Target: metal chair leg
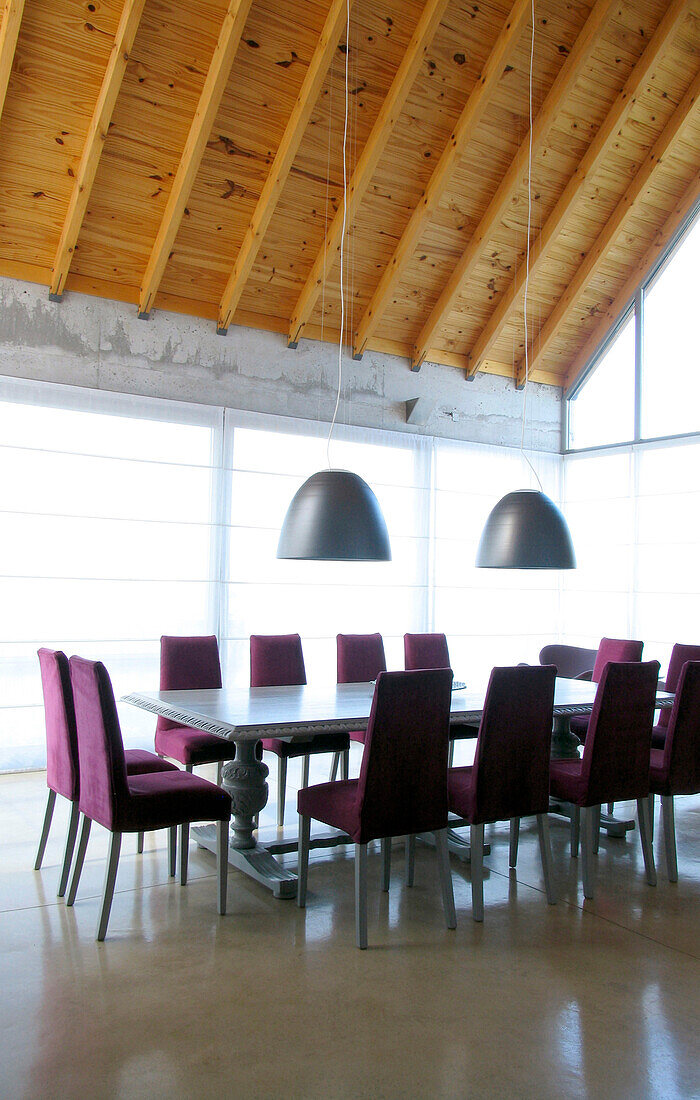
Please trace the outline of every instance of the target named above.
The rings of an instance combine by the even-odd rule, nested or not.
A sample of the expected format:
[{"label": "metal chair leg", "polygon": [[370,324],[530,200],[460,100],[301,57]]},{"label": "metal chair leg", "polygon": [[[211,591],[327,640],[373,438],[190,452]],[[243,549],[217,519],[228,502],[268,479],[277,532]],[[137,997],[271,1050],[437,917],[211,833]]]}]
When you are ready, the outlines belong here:
[{"label": "metal chair leg", "polygon": [[221,787],[222,780],[223,761],[219,761],[217,765],[217,774],[216,785]]},{"label": "metal chair leg", "polygon": [[51,825],[56,799],[56,793],[53,789],[49,788],[42,830],[38,849],[34,867],[38,871],[41,867]]},{"label": "metal chair leg", "polygon": [[137,853],[142,854],[144,850],[144,834],[142,831],[137,833]]},{"label": "metal chair leg", "polygon": [[580,807],[571,804],[570,846],[570,857],[576,859],[579,854],[580,834]]},{"label": "metal chair leg", "polygon": [[650,818],[650,824],[651,838],[653,843],[655,828],[655,795],[651,792],[648,797],[649,798]]},{"label": "metal chair leg", "polygon": [[217,822],[217,882],[218,886],[217,895],[217,906],[219,915],[225,915],[227,904],[228,858],[229,826],[229,820]]},{"label": "metal chair leg", "polygon": [[407,887],[413,887],[414,881],[415,857],[415,846],[416,840],[415,835],[407,835],[405,842],[405,877]]},{"label": "metal chair leg", "polygon": [[537,821],[540,852],[547,897],[549,904],[555,904],[557,900],[556,891],[554,882],[552,857],[550,840],[549,819],[547,814],[537,814]]},{"label": "metal chair leg", "polygon": [[302,757],[302,768],[301,787],[305,788],[309,786],[310,756],[308,753]]},{"label": "metal chair leg", "polygon": [[349,777],[349,761],[350,753],[348,748],[341,753],[341,780],[347,781]]},{"label": "metal chair leg", "polygon": [[667,871],[669,882],[678,882],[678,877],[674,803],[673,796],[661,796],[663,829]]},{"label": "metal chair leg", "polygon": [[78,887],[83,867],[86,850],[91,828],[91,820],[83,814],[81,832],[72,876],[70,886],[66,900],[66,905],[70,907],[74,905]]},{"label": "metal chair leg", "polygon": [[583,890],[585,898],[592,899],[594,895],[594,885],[592,859],[593,855],[593,831],[595,816],[593,807],[586,807],[582,809],[583,823],[583,836],[581,841]]},{"label": "metal chair leg", "polygon": [[593,843],[593,854],[599,854],[600,835],[601,827],[600,829],[602,807],[600,806],[590,808],[594,818],[592,827]]},{"label": "metal chair leg", "polygon": [[184,886],[187,882],[188,872],[189,832],[189,823],[182,823],[180,826],[180,851],[179,855],[180,871],[180,884]]},{"label": "metal chair leg", "polygon": [[105,876],[105,880],[102,901],[96,935],[96,939],[99,943],[105,939],[111,908],[118,866],[122,834],[114,831],[111,835],[109,853]]},{"label": "metal chair leg", "polygon": [[277,826],[282,827],[284,823],[286,787],[287,767],[287,758],[280,756],[278,759],[278,786],[277,809]]},{"label": "metal chair leg", "polygon": [[447,928],[451,930],[456,929],[456,915],[452,879],[447,841],[447,828],[434,832],[442,897]]},{"label": "metal chair leg", "polygon": [[483,895],[483,858],[484,836],[484,824],[473,825],[473,823],[470,827],[470,839],[471,857],[470,861],[471,877],[473,919],[478,922],[482,922],[484,918]]},{"label": "metal chair leg", "polygon": [[176,874],[177,833],[177,826],[173,826],[168,829],[168,846],[169,876],[174,878]]},{"label": "metal chair leg", "polygon": [[355,844],[355,906],[356,928],[356,943],[358,948],[366,949],[368,945],[367,887],[367,844]]},{"label": "metal chair leg", "polygon": [[391,855],[391,838],[382,838],[380,842],[381,848],[382,870],[382,891],[388,892],[390,887]]},{"label": "metal chair leg", "polygon": [[329,782],[334,782],[336,779],[341,755],[339,751],[333,752],[331,767],[329,775]]},{"label": "metal chair leg", "polygon": [[455,740],[450,740],[449,744],[448,755],[448,766],[450,769],[453,765],[454,760],[455,744]]},{"label": "metal chair leg", "polygon": [[652,886],[656,886],[657,882],[650,828],[648,799],[645,798],[637,800],[637,808],[641,841],[645,867],[647,883]]},{"label": "metal chair leg", "polygon": [[519,842],[520,822],[520,818],[510,818],[510,825],[509,850],[509,867],[514,868],[517,866],[517,859]]},{"label": "metal chair leg", "polygon": [[300,814],[299,819],[297,884],[297,907],[305,908],[306,901],[308,869],[311,819]]},{"label": "metal chair leg", "polygon": [[79,817],[79,810],[77,802],[72,802],[68,831],[61,874],[57,894],[58,897],[63,898],[65,894],[68,883],[69,873],[74,851],[78,827]]}]

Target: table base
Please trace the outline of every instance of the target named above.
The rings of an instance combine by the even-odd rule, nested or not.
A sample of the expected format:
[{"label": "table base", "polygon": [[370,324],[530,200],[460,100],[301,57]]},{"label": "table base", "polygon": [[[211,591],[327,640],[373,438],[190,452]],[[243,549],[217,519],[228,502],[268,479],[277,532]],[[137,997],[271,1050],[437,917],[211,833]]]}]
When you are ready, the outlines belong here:
[{"label": "table base", "polygon": [[[620,819],[608,813],[601,813],[600,828],[606,830],[608,836],[615,838],[624,838],[627,832],[636,829],[636,822],[631,819]],[[564,817],[571,821],[571,804],[558,801],[550,800],[549,813]]]}]

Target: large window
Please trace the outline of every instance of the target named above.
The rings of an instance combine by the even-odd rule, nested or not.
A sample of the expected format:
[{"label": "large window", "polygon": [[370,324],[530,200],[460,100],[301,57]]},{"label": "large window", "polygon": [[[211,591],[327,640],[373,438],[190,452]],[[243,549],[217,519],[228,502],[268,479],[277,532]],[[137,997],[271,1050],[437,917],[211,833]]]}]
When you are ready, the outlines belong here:
[{"label": "large window", "polygon": [[[535,660],[542,644],[559,636],[559,577],[474,569],[476,545],[489,510],[506,491],[531,483],[526,466],[518,451],[339,426],[331,447],[331,464],[359,472],[376,491],[389,527],[393,556],[391,563],[319,563],[276,560],[278,534],[290,499],[303,480],[326,463],[325,429],[310,423],[46,385],[7,381],[0,404],[0,508],[5,536],[0,544],[0,580],[3,608],[0,624],[0,770],[40,766],[44,759],[43,708],[36,650],[41,644],[105,661],[117,694],[157,688],[160,634],[217,633],[226,683],[248,684],[250,633],[300,632],[310,681],[336,679],[335,634],[381,631],[390,668],[402,668],[404,631],[446,631],[457,676],[472,683],[485,679],[493,664]],[[152,746],[154,721],[150,715],[125,706],[120,709],[127,744]],[[561,456],[544,454],[535,459],[546,491],[557,499]]]},{"label": "large window", "polygon": [[635,380],[635,335],[634,314],[625,319],[604,350],[585,384],[569,402],[569,446],[574,450],[630,440],[634,438]]}]

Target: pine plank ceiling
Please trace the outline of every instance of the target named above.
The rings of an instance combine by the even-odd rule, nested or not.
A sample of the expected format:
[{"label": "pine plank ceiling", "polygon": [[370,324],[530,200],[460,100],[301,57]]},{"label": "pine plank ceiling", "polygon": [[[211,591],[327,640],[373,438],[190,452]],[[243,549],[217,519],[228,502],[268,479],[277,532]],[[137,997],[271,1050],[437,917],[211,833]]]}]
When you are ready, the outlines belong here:
[{"label": "pine plank ceiling", "polygon": [[[571,384],[700,197],[700,0],[535,0],[533,126],[529,129],[530,0],[351,0],[349,29],[343,0],[4,0],[0,40],[0,274],[46,284],[55,300],[73,289],[134,304],[143,316],[160,307],[210,319],[223,333],[233,324],[280,332],[292,346],[303,338],[337,340],[340,326],[339,250],[344,220],[345,340],[357,356],[371,349],[402,354],[416,370],[425,360],[523,379],[528,148],[532,141],[532,198],[528,300],[530,378],[555,385]],[[346,63],[348,72],[347,211],[343,219],[343,131]]]}]

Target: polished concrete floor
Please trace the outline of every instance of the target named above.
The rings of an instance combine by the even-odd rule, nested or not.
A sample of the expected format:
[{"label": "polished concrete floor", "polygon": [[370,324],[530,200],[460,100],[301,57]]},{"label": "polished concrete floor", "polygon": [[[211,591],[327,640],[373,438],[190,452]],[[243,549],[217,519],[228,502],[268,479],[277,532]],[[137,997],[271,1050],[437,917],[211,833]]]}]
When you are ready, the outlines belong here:
[{"label": "polished concrete floor", "polygon": [[560,901],[554,908],[545,902],[534,827],[524,822],[517,871],[509,871],[507,828],[491,828],[483,925],[471,920],[469,867],[452,858],[458,921],[456,933],[445,930],[432,851],[418,848],[415,888],[406,890],[398,844],[390,894],[380,893],[378,851],[370,859],[369,951],[354,948],[353,859],[341,849],[312,858],[306,912],[231,872],[226,917],[216,915],[214,857],[191,844],[189,884],[184,889],[168,878],[164,832],[149,836],[143,857],[136,854],[135,838],[125,838],[107,941],[93,941],[106,848],[105,833],[95,828],[77,902],[71,911],[55,895],[67,813],[58,810],[42,871],[32,871],[45,797],[43,773],[0,777],[0,1097],[7,1098],[218,1097],[553,1097],[700,1097],[700,797],[676,800],[680,882],[669,885],[657,829],[658,887],[645,884],[637,832],[622,840],[601,840],[595,900],[584,904],[577,863],[569,858],[565,823],[552,819],[553,851]]}]

